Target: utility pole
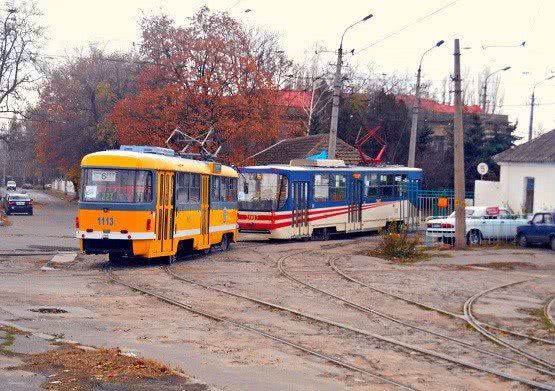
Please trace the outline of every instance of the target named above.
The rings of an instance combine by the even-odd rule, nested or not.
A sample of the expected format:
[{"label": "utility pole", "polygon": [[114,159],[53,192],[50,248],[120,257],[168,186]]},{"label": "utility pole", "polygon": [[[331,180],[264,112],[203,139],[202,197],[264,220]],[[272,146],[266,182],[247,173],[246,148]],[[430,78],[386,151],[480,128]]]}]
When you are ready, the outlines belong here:
[{"label": "utility pole", "polygon": [[486,77],[483,88],[482,103],[482,113],[485,114],[486,114],[486,108],[487,90],[487,77]]},{"label": "utility pole", "polygon": [[337,133],[339,109],[339,104],[342,84],[341,71],[342,64],[343,42],[344,37],[347,31],[358,24],[366,21],[373,17],[373,15],[369,14],[362,19],[354,23],[345,29],[342,35],[339,48],[338,47],[336,69],[334,77],[334,85],[332,109],[330,128],[328,151],[328,159],[335,159],[336,155]]},{"label": "utility pole", "polygon": [[497,70],[487,75],[486,76],[484,82],[482,100],[482,110],[483,114],[486,114],[487,106],[487,87],[488,79],[493,75],[499,72],[506,71],[512,68],[510,67],[512,66],[507,66],[505,67]]},{"label": "utility pole", "polygon": [[531,141],[533,137],[533,118],[534,114],[535,98],[535,90],[538,85],[546,81],[551,80],[555,78],[555,75],[552,75],[548,77],[535,83],[532,90],[531,101],[530,119],[529,126],[528,141]]},{"label": "utility pole", "polygon": [[337,132],[338,123],[339,107],[340,98],[341,90],[341,84],[342,48],[342,44],[338,50],[336,68],[334,79],[334,84],[331,119],[329,139],[328,152],[328,159],[335,159],[336,154]]},{"label": "utility pole", "polygon": [[530,115],[529,126],[528,137],[528,141],[531,141],[533,137],[533,124],[534,116],[535,96],[535,92],[534,90],[531,96],[531,104]]},{"label": "utility pole", "polygon": [[418,121],[420,102],[420,94],[421,72],[421,67],[419,66],[417,73],[417,77],[415,95],[413,104],[411,128],[410,132],[409,151],[408,167],[415,167],[416,144],[417,134]]},{"label": "utility pole", "polygon": [[454,44],[454,101],[455,105],[454,126],[454,179],[455,201],[455,249],[466,249],[466,225],[465,202],[465,185],[464,162],[464,134],[463,123],[462,98],[460,62],[460,54],[459,39],[455,39]]},{"label": "utility pole", "polygon": [[416,144],[417,138],[418,118],[419,114],[420,100],[421,70],[424,57],[428,52],[437,47],[441,46],[445,42],[442,40],[438,42],[433,47],[424,52],[421,58],[417,72],[417,79],[416,83],[415,96],[413,104],[411,129],[410,133],[409,150],[408,167],[415,167]]}]

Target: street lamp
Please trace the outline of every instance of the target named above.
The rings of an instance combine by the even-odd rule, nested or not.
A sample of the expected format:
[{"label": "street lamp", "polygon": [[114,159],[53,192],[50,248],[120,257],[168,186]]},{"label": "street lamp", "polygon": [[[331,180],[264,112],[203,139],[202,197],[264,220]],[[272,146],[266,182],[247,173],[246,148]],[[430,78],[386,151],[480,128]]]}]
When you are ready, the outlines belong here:
[{"label": "street lamp", "polygon": [[328,159],[335,159],[336,151],[337,131],[339,108],[339,103],[341,91],[341,86],[342,82],[341,77],[343,42],[346,32],[358,24],[366,21],[373,17],[373,14],[369,14],[360,20],[347,27],[342,34],[340,44],[337,55],[336,69],[334,79],[334,87],[333,96],[332,113],[330,125],[330,130],[328,150]]},{"label": "street lamp", "polygon": [[432,47],[427,50],[422,54],[421,58],[417,72],[417,77],[415,95],[413,105],[412,119],[410,137],[409,146],[409,150],[408,167],[415,167],[416,143],[420,100],[421,69],[422,63],[425,56],[429,52],[437,47],[441,46],[444,42],[444,40],[440,40]]},{"label": "street lamp", "polygon": [[530,119],[529,126],[528,141],[531,141],[533,136],[532,131],[533,133],[533,118],[534,114],[535,98],[535,90],[538,85],[544,82],[552,79],[555,78],[555,75],[552,75],[548,77],[535,83],[532,90],[531,101]]},{"label": "street lamp", "polygon": [[486,110],[487,92],[487,85],[489,77],[499,72],[506,71],[512,68],[510,67],[512,66],[507,66],[505,67],[497,70],[487,75],[484,82],[482,100],[482,110],[484,114],[486,114]]}]

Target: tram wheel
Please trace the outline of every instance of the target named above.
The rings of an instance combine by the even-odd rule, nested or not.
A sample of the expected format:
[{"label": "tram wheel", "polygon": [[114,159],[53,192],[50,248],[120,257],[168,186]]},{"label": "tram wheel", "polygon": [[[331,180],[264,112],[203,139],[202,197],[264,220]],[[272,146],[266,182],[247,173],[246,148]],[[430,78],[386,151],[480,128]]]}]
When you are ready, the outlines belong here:
[{"label": "tram wheel", "polygon": [[230,245],[229,236],[226,234],[224,234],[220,243],[220,247],[222,251],[228,251],[230,247]]},{"label": "tram wheel", "polygon": [[114,264],[119,263],[121,262],[123,258],[122,254],[116,253],[109,253],[108,258],[109,256],[109,262]]}]

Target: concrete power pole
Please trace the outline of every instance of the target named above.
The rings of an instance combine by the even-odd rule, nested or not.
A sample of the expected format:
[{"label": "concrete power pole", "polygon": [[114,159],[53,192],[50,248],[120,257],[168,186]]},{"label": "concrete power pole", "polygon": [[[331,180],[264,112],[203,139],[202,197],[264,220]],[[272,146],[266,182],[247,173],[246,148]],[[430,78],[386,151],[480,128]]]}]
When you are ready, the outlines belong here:
[{"label": "concrete power pole", "polygon": [[415,93],[415,98],[413,103],[411,128],[410,135],[409,148],[408,167],[415,167],[416,146],[417,142],[418,116],[419,118],[420,100],[421,74],[423,60],[427,53],[443,44],[445,40],[440,40],[431,48],[425,51],[422,56],[420,60],[419,66],[417,72],[417,77]]},{"label": "concrete power pole", "polygon": [[346,32],[358,24],[366,21],[373,17],[373,15],[369,14],[362,19],[352,24],[345,29],[342,35],[338,51],[335,75],[334,78],[334,85],[333,98],[332,113],[330,125],[330,129],[328,151],[328,159],[335,159],[336,155],[337,132],[339,109],[339,105],[342,83],[341,72],[342,62],[343,42]]},{"label": "concrete power pole", "polygon": [[465,202],[465,185],[464,162],[464,136],[463,121],[461,80],[459,39],[455,39],[454,44],[454,101],[455,105],[454,126],[454,179],[455,201],[455,249],[466,249],[466,225]]},{"label": "concrete power pole", "polygon": [[417,138],[418,118],[419,114],[420,100],[420,94],[421,72],[421,67],[419,67],[417,73],[417,77],[415,94],[415,98],[413,104],[412,120],[410,134],[409,148],[409,152],[408,167],[415,167],[416,144]]},{"label": "concrete power pole", "polygon": [[340,97],[342,80],[341,79],[342,55],[342,44],[338,50],[338,54],[337,58],[336,69],[334,79],[334,85],[333,98],[331,119],[330,128],[328,151],[328,159],[335,159],[336,153],[337,131],[338,124],[339,106]]},{"label": "concrete power pole", "polygon": [[533,137],[533,126],[534,116],[535,96],[535,92],[533,92],[531,96],[531,104],[530,115],[529,126],[528,137],[528,141],[531,141]]},{"label": "concrete power pole", "polygon": [[486,109],[487,109],[486,105],[487,99],[487,77],[486,77],[483,88],[482,105],[482,110],[483,114],[486,114]]}]

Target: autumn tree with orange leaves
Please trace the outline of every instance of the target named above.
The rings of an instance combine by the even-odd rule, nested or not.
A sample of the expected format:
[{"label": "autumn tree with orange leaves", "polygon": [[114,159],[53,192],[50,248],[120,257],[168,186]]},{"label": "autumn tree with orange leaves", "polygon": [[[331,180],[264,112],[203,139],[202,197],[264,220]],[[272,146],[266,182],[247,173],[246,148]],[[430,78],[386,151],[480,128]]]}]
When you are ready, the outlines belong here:
[{"label": "autumn tree with orange leaves", "polygon": [[121,144],[143,144],[164,146],[165,141],[174,129],[178,128],[192,136],[200,136],[213,127],[217,139],[223,147],[220,156],[223,161],[239,164],[247,157],[271,144],[278,139],[300,133],[302,128],[300,123],[290,122],[280,101],[278,77],[287,65],[282,52],[269,50],[266,46],[254,40],[261,35],[247,33],[240,24],[225,13],[213,13],[205,7],[190,18],[188,26],[179,26],[167,15],[147,17],[141,21],[142,39],[140,47],[141,61],[144,65],[138,79],[138,92],[119,101],[114,108],[110,116]]},{"label": "autumn tree with orange leaves", "polygon": [[93,45],[86,53],[82,53],[50,71],[39,91],[38,104],[27,112],[27,116],[31,121],[37,135],[36,147],[38,160],[46,167],[52,168],[77,184],[79,177],[79,168],[81,159],[85,154],[119,146],[113,125],[108,117],[115,104],[125,96],[135,91],[138,66],[133,62],[129,62],[129,55],[113,53],[108,54]]}]

